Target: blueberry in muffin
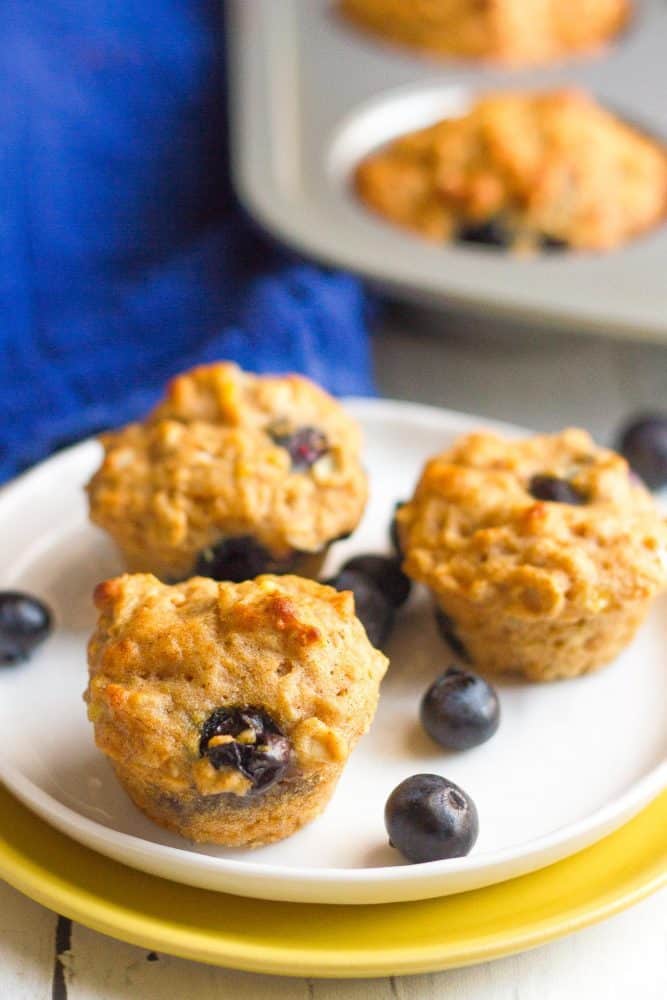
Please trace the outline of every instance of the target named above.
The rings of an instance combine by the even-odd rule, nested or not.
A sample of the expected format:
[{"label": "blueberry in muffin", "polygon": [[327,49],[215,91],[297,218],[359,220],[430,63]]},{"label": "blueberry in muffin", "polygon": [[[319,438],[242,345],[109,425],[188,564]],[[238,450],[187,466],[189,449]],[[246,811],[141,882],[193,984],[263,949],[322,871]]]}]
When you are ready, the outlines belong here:
[{"label": "blueberry in muffin", "polygon": [[354,612],[353,596],[296,576],[265,576],[238,584],[199,577],[170,587],[149,574],[125,575],[99,585],[94,595],[100,618],[89,644],[89,683],[85,696],[98,747],[106,754],[132,800],[151,819],[191,840],[233,846],[257,846],[287,837],[323,811],[357,741],[371,724],[388,659],[372,646]]}]

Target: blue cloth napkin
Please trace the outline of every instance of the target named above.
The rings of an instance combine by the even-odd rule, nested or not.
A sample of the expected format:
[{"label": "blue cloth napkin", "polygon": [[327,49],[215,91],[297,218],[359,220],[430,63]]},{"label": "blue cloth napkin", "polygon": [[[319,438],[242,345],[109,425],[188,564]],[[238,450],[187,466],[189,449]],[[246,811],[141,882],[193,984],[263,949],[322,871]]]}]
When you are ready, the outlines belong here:
[{"label": "blue cloth napkin", "polygon": [[262,237],[236,205],[227,174],[223,27],[219,0],[3,0],[0,17],[0,482],[66,443],[141,415],[155,401],[167,377],[189,366],[226,357],[256,371],[302,371],[337,393],[372,392],[366,325],[368,302],[357,280],[304,263]]}]

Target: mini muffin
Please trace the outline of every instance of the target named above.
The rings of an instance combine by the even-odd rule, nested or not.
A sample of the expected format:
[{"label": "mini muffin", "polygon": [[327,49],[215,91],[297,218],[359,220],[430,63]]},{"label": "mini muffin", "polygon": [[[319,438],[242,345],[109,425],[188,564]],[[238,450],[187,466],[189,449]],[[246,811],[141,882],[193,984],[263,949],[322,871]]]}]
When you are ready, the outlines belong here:
[{"label": "mini muffin", "polygon": [[358,739],[371,725],[388,659],[372,646],[355,614],[353,596],[296,576],[267,576],[237,584],[198,577],[174,586],[164,585],[150,574],[125,575],[98,585],[94,598],[101,615],[89,645],[89,684],[85,696],[98,747],[109,757],[118,777],[137,806],[157,823],[192,840],[232,846],[259,846],[287,837],[322,812]]},{"label": "mini muffin", "polygon": [[439,623],[453,650],[480,669],[493,672],[517,672],[535,681],[577,676],[610,662],[629,643],[655,597],[667,584],[667,526],[643,485],[631,474],[623,457],[595,445],[586,431],[570,429],[556,435],[508,441],[491,433],[472,433],[426,464],[412,500],[398,510],[397,521],[406,574],[430,587],[439,608]]},{"label": "mini muffin", "polygon": [[383,38],[440,56],[495,60],[516,65],[545,62],[572,53],[593,50],[614,37],[627,24],[631,10],[630,0],[480,0],[340,0],[341,12],[359,26]]},{"label": "mini muffin", "polygon": [[520,251],[562,247],[600,251],[615,248],[663,221],[667,212],[667,148],[605,110],[583,92],[565,89],[548,92],[490,94],[478,100],[463,117],[451,118],[403,136],[361,162],[354,177],[357,195],[370,209],[390,221],[435,242],[454,240],[510,247]]},{"label": "mini muffin", "polygon": [[243,372],[235,364],[221,363],[193,370],[172,380],[165,398],[145,421],[102,436],[105,460],[88,485],[91,519],[110,534],[121,549],[129,570],[151,572],[167,582],[197,574],[238,581],[266,572],[296,571],[315,576],[329,543],[354,531],[364,510],[367,494],[366,477],[360,461],[361,436],[358,426],[333,398],[301,376],[257,376]]}]

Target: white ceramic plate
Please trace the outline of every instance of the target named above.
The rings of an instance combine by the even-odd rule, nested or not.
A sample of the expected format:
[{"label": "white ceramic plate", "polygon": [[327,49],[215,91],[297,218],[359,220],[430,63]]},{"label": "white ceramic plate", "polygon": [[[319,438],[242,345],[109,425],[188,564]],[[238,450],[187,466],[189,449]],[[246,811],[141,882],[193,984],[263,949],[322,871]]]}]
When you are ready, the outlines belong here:
[{"label": "white ceramic plate", "polygon": [[[96,582],[122,570],[119,560],[104,536],[87,523],[82,486],[99,460],[98,446],[91,441],[58,455],[0,493],[0,530],[3,541],[3,588],[18,587],[43,596],[54,609],[58,627],[29,663],[0,670],[0,779],[31,809],[76,840],[126,864],[176,881],[237,894],[292,901],[362,903],[400,901],[443,895],[490,884],[545,866],[599,839],[633,815],[667,784],[667,694],[665,602],[659,603],[634,643],[613,665],[592,676],[545,686],[504,682],[499,684],[502,724],[491,742],[464,753],[449,754],[436,747],[420,731],[416,714],[421,693],[453,657],[435,633],[428,595],[416,591],[400,617],[388,650],[392,661],[373,727],[354,752],[331,804],[319,819],[285,842],[251,852],[196,846],[151,824],[128,800],[94,742],[81,697],[86,681],[85,643],[95,619],[89,596]],[[354,553],[387,548],[387,528],[394,501],[408,496],[423,459],[445,446],[459,433],[491,422],[424,407],[392,402],[352,401],[351,408],[364,425],[372,496],[364,521],[352,539],[337,545],[330,555],[327,572]],[[480,816],[480,839],[468,858],[409,866],[388,846],[383,825],[384,802],[395,785],[408,775],[424,771],[441,773],[463,786],[474,797]]]}]

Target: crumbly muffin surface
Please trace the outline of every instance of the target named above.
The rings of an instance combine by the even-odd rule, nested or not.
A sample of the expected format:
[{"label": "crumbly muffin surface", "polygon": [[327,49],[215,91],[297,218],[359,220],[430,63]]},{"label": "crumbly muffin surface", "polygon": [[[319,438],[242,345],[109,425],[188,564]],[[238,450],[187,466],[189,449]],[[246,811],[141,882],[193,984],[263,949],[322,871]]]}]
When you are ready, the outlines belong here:
[{"label": "crumbly muffin surface", "polygon": [[418,0],[340,0],[342,13],[359,26],[389,40],[442,56],[497,60],[513,64],[526,64],[548,61],[567,54],[594,49],[616,35],[627,23],[632,8],[628,0]]},{"label": "crumbly muffin surface", "polygon": [[[253,376],[228,363],[199,368],[172,381],[165,399],[145,421],[102,436],[106,459],[88,486],[92,520],[108,531],[123,550],[130,570],[150,570],[165,579],[181,579],[193,572],[198,554],[226,537],[252,536],[278,563],[295,551],[317,553],[329,542],[357,527],[367,496],[366,478],[360,462],[360,434],[356,424],[335,401],[304,377]],[[288,434],[303,428],[314,428],[324,441],[322,454],[307,468],[295,463],[283,443]]]},{"label": "crumbly muffin surface", "polygon": [[[175,586],[166,586],[150,575],[136,574],[110,580],[96,588],[95,600],[101,616],[89,646],[90,681],[85,695],[98,747],[107,755],[136,803],[158,822],[194,839],[229,844],[261,844],[287,836],[323,808],[353,747],[371,723],[387,659],[372,647],[354,613],[353,596],[295,576],[264,576],[241,584],[221,583],[199,577]],[[201,748],[203,726],[216,710],[251,708],[265,712],[290,742],[290,764],[285,776],[265,792],[254,791],[246,777],[230,766],[216,767]]]},{"label": "crumbly muffin surface", "polygon": [[506,244],[527,252],[550,244],[563,244],[578,249],[609,250],[663,221],[667,212],[667,151],[660,144],[619,119],[577,89],[546,92],[490,94],[482,98],[461,118],[448,119],[400,138],[360,163],[354,179],[358,196],[376,213],[433,241],[469,238],[465,234],[493,223]]},{"label": "crumbly muffin surface", "polygon": [[[399,511],[398,520],[407,574],[429,586],[475,662],[493,669],[516,669],[538,679],[584,672],[612,658],[631,636],[655,595],[667,585],[667,527],[647,490],[631,476],[624,458],[594,444],[587,432],[573,429],[558,434],[509,442],[489,432],[469,435],[427,463],[412,500]],[[536,477],[554,477],[575,492],[575,503],[535,499]]]}]

